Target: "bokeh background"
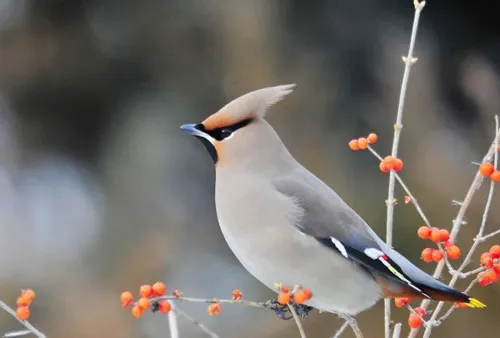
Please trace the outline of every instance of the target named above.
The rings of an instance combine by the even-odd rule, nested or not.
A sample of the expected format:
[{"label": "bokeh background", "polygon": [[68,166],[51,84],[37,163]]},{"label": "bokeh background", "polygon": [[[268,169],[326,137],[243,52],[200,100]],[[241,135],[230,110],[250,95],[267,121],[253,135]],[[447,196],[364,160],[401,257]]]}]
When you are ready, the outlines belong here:
[{"label": "bokeh background", "polygon": [[[161,280],[193,297],[229,297],[233,287],[243,290],[246,299],[265,300],[273,296],[243,269],[226,246],[218,227],[214,206],[214,169],[208,154],[199,142],[178,131],[179,124],[200,121],[231,99],[255,88],[297,82],[296,91],[267,115],[295,157],[339,192],[383,237],[388,176],[379,172],[378,163],[369,153],[348,151],[348,140],[375,131],[381,139],[375,147],[383,154],[389,153],[403,67],[401,57],[407,50],[413,14],[412,1],[356,0],[291,1],[141,0],[0,0],[0,298],[14,305],[20,288],[33,287],[38,295],[32,307],[32,322],[50,337],[168,337],[166,317],[148,314],[137,321],[120,308],[119,295],[123,289],[137,290],[141,284]],[[406,163],[402,175],[413,190],[434,225],[450,228],[457,211],[450,201],[463,198],[476,170],[471,161],[480,161],[494,135],[493,115],[500,112],[500,33],[498,1],[429,1],[423,13],[415,50],[419,60],[412,71],[401,142],[401,156]],[[224,337],[297,337],[293,322],[280,322],[271,312],[226,305],[220,317],[208,317],[204,305],[182,304],[178,306]],[[499,332],[500,286],[475,289],[474,294],[488,303],[487,310],[459,310],[435,332],[438,337],[470,337],[479,331],[486,336]],[[418,240],[415,232],[422,222],[412,207],[400,202],[396,208],[395,247],[429,272],[434,268],[419,261],[420,250],[429,243]],[[482,187],[466,217],[468,221],[458,241],[463,251],[469,247],[483,211],[486,187]],[[331,315],[311,315],[304,324],[311,337],[330,337],[342,322]],[[382,303],[358,316],[366,337],[382,337]],[[499,198],[494,199],[487,229],[497,229],[500,224]],[[181,337],[205,337],[196,327],[180,318]],[[3,311],[0,315],[0,333],[20,327]],[[395,320],[406,322],[407,310],[395,310]],[[404,194],[397,188],[396,197],[402,201]]]}]

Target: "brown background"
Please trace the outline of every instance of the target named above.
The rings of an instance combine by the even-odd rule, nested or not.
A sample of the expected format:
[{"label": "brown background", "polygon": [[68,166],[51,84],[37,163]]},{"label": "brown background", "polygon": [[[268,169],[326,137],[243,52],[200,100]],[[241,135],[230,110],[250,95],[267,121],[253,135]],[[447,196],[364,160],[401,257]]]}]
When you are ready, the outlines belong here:
[{"label": "brown background", "polygon": [[[269,118],[293,154],[308,168],[332,186],[384,237],[385,204],[388,176],[379,172],[377,162],[368,152],[353,153],[345,146],[350,139],[374,131],[381,137],[376,147],[383,154],[389,153],[403,67],[401,56],[406,53],[413,13],[412,1],[359,0],[355,1],[220,1],[2,0],[0,11],[0,298],[14,305],[20,287],[33,287],[39,295],[32,307],[32,322],[51,337],[167,337],[165,317],[148,315],[137,321],[119,307],[119,293],[126,288],[136,290],[141,284],[160,279],[194,297],[229,297],[232,288],[240,288],[249,300],[266,300],[272,294],[245,272],[225,245],[216,221],[213,198],[213,166],[202,145],[178,131],[179,124],[199,121],[234,97],[259,87],[297,82],[297,91],[271,111]],[[419,60],[412,73],[401,142],[401,156],[406,163],[402,175],[413,190],[434,225],[449,228],[457,210],[450,201],[463,198],[476,169],[471,163],[481,158],[493,136],[493,114],[500,112],[498,1],[429,1],[422,17],[416,49]],[[253,309],[225,306],[221,317],[208,317],[203,305],[181,304],[182,308],[224,337],[279,337],[298,336],[292,322],[281,322],[269,313]],[[487,310],[459,310],[435,332],[437,337],[468,337],[480,332],[485,336],[497,335],[500,288],[495,285],[473,292],[488,304]],[[416,230],[422,223],[414,209],[401,203],[396,208],[395,247],[430,272],[433,266],[419,262],[419,252],[428,244],[417,239]],[[480,221],[487,188],[482,188],[467,215],[468,222],[458,241],[463,250],[467,249]],[[331,315],[313,315],[304,322],[311,337],[331,337],[341,322]],[[367,337],[382,337],[382,302],[358,318]],[[487,229],[497,229],[500,223],[499,198],[495,198]],[[19,327],[13,319],[0,312],[0,332]],[[203,337],[196,328],[181,320],[182,337]],[[395,310],[395,319],[406,322],[407,311]],[[403,193],[399,188],[396,197],[402,201]]]}]

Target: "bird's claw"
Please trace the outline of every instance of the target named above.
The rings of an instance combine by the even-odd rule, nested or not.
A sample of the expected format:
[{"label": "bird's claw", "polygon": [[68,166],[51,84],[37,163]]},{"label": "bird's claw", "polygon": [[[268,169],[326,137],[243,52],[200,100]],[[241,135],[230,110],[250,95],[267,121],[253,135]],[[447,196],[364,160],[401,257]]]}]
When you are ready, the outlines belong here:
[{"label": "bird's claw", "polygon": [[[283,320],[289,320],[293,318],[293,316],[288,306],[289,305],[283,305],[278,303],[277,299],[273,299],[265,302],[269,309],[273,310],[278,317]],[[303,304],[297,304],[292,301],[290,304],[294,309],[297,315],[302,318],[307,317],[314,308]]]}]

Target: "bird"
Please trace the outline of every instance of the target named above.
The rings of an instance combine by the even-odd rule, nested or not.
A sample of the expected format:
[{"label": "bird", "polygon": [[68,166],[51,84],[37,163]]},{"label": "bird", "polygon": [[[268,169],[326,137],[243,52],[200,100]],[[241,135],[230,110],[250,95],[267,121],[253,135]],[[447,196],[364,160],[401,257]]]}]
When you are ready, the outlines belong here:
[{"label": "bird", "polygon": [[444,284],[423,271],[382,240],[375,232],[334,190],[302,165],[291,155],[275,130],[265,119],[267,111],[295,89],[295,83],[257,89],[234,99],[199,123],[181,125],[181,130],[201,140],[215,165],[215,204],[217,217],[223,237],[238,260],[247,271],[263,284],[276,292],[276,284],[306,286],[314,295],[304,304],[318,310],[353,316],[372,307],[382,298],[410,297],[442,301],[460,302],[472,308],[482,308],[486,306],[482,302]]}]

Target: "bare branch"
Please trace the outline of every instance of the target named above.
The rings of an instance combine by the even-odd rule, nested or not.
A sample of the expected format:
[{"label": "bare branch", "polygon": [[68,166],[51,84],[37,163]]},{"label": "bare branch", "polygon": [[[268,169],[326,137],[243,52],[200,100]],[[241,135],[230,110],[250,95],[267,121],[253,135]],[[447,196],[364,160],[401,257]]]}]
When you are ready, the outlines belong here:
[{"label": "bare branch", "polygon": [[345,321],[341,327],[340,327],[332,338],[339,338],[345,330],[349,325],[348,321]]},{"label": "bare branch", "polygon": [[[394,127],[394,135],[391,153],[393,157],[397,157],[400,137],[402,126],[403,113],[411,67],[414,62],[413,54],[420,15],[425,5],[425,1],[420,3],[416,0],[414,1],[415,11],[409,48],[405,61],[405,68],[402,81],[397,113],[396,120]],[[395,171],[390,172],[388,191],[387,206],[386,229],[386,243],[390,246],[392,246],[393,233],[394,194],[395,180]],[[385,338],[390,338],[391,307],[390,299],[384,299],[384,326]]]},{"label": "bare branch", "polygon": [[26,320],[21,320],[17,317],[16,312],[5,303],[2,301],[0,301],[0,307],[12,316],[27,329],[38,338],[46,338],[45,334],[44,334],[38,330],[31,324]]},{"label": "bare branch", "polygon": [[171,311],[171,312],[175,312],[178,316],[182,316],[183,317],[196,326],[203,332],[205,333],[212,338],[220,338],[217,334],[212,331],[206,326],[202,323],[192,317],[185,312],[176,307],[176,308]]},{"label": "bare branch", "polygon": [[300,335],[301,338],[307,338],[306,334],[302,325],[300,319],[297,314],[293,306],[294,305],[288,304],[288,308],[289,308],[295,322],[299,331]]}]

